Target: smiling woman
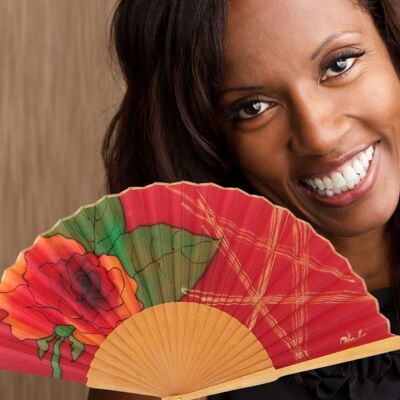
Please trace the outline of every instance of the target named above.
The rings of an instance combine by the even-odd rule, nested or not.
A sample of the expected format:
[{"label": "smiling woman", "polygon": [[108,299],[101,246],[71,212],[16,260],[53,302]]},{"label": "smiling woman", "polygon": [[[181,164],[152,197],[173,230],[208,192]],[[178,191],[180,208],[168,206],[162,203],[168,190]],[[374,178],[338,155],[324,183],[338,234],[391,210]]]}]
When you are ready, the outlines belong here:
[{"label": "smiling woman", "polygon": [[[300,1],[294,6],[292,1],[272,2],[267,8],[262,0],[251,2],[244,7],[240,1],[232,1],[225,41],[223,87],[231,89],[219,98],[220,110],[228,110],[224,130],[243,173],[256,190],[275,202],[288,208],[310,222],[333,241],[335,236],[354,236],[381,229],[396,209],[400,188],[398,180],[400,116],[400,83],[388,51],[369,14],[363,8],[348,1],[333,1],[318,7],[311,1]],[[283,19],[286,23],[284,34],[281,29]],[[258,89],[245,89],[249,85]]]},{"label": "smiling woman", "polygon": [[[114,17],[112,36],[127,85],[127,90],[119,111],[112,120],[103,143],[103,154],[107,175],[107,190],[113,194],[130,186],[143,185],[156,181],[191,180],[240,187],[246,191],[264,196],[312,224],[319,233],[331,240],[338,252],[348,258],[353,268],[365,281],[368,288],[380,303],[381,310],[391,321],[392,332],[399,333],[400,263],[398,240],[399,235],[400,153],[400,4],[398,0],[297,0],[230,0],[170,1],[119,0]],[[283,378],[274,383],[215,396],[209,399],[256,399],[281,397],[285,399],[370,399],[375,398],[398,399],[400,391],[400,351]],[[140,399],[144,396],[92,391],[88,399]]]}]

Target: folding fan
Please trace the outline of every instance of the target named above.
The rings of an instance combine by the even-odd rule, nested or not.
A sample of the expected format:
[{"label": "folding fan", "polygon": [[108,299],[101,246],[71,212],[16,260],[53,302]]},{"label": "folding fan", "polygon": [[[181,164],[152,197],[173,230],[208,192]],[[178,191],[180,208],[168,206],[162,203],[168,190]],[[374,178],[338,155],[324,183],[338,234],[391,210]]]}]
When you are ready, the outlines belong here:
[{"label": "folding fan", "polygon": [[157,183],[143,188],[130,188],[117,195],[105,196],[95,203],[81,208],[73,215],[59,221],[47,232],[37,237],[33,245],[20,253],[14,265],[5,270],[0,287],[0,368],[78,381],[93,387],[184,400],[272,381],[284,375],[400,349],[400,339],[390,333],[388,320],[379,313],[376,300],[367,293],[364,282],[351,269],[347,261],[335,252],[331,244],[316,233],[310,225],[296,218],[286,209],[273,205],[262,197],[249,195],[239,189],[225,189],[213,184],[198,184],[180,182],[172,184]]}]

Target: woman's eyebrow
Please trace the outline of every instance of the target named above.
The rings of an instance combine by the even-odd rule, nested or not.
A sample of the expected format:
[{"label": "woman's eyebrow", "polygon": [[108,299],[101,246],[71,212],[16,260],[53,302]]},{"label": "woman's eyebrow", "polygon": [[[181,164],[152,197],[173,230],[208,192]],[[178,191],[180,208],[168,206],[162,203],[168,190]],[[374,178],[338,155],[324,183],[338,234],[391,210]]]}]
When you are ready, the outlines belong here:
[{"label": "woman's eyebrow", "polygon": [[349,34],[356,33],[360,33],[357,31],[349,31],[348,30],[344,31],[336,32],[330,35],[325,39],[322,42],[312,54],[311,53],[310,59],[313,60],[322,50],[325,47],[330,43],[340,37]]},{"label": "woman's eyebrow", "polygon": [[259,90],[263,90],[266,88],[263,86],[238,86],[240,87],[227,88],[217,93],[216,98],[218,98],[222,96],[224,94],[228,92],[235,91],[244,91]]},{"label": "woman's eyebrow", "polygon": [[[346,31],[341,31],[333,33],[323,40],[321,44],[314,50],[310,57],[311,60],[315,59],[320,52],[330,43],[340,37],[350,34],[358,33],[360,32],[356,31],[344,30]],[[227,88],[222,90],[216,95],[216,99],[229,92],[236,91],[242,91],[261,90],[265,90],[265,86],[237,86],[239,87]]]}]

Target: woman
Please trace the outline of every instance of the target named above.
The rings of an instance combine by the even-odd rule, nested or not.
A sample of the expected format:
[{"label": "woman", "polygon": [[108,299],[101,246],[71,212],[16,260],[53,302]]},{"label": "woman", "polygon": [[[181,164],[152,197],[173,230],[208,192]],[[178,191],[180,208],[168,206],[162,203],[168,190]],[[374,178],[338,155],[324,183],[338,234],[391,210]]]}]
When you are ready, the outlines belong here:
[{"label": "woman", "polygon": [[[190,180],[197,182],[212,181],[223,185],[240,187],[250,192],[263,195],[308,221],[344,255],[380,302],[381,310],[391,319],[393,332],[399,333],[399,250],[397,245],[400,183],[400,2],[396,0],[295,0],[189,0],[121,0],[117,7],[113,24],[117,52],[127,83],[127,90],[120,109],[110,125],[103,145],[109,192],[118,192],[129,186],[143,185],[156,181]],[[257,399],[266,398],[303,399],[320,398],[343,399],[400,399],[400,353],[397,352],[283,378],[274,383],[209,397],[213,399]],[[148,397],[92,391],[88,399],[139,399]]]}]

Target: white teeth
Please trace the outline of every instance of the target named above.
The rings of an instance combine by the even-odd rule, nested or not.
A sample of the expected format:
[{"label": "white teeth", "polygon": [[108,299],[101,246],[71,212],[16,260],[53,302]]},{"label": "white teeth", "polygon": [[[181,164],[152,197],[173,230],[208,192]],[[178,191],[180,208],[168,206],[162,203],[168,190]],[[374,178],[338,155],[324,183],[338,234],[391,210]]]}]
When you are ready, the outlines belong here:
[{"label": "white teeth", "polygon": [[329,177],[324,177],[323,180],[324,186],[325,184],[326,189],[333,189],[334,187],[334,185],[332,181]]},{"label": "white teeth", "polygon": [[334,187],[333,191],[335,195],[336,194],[340,194],[342,192],[340,188]]},{"label": "white teeth", "polygon": [[361,153],[359,157],[361,163],[364,168],[367,168],[369,164],[366,154],[362,153]]},{"label": "white teeth", "polygon": [[355,186],[355,185],[354,181],[347,182],[347,185],[346,185],[349,190],[353,189]]},{"label": "white teeth", "polygon": [[357,179],[357,175],[355,171],[350,165],[346,165],[343,169],[343,175],[347,182],[352,181]]},{"label": "white teeth", "polygon": [[345,186],[340,189],[342,190],[340,191],[345,192],[349,190],[347,186],[347,183]]},{"label": "white teeth", "polygon": [[332,180],[335,187],[341,188],[346,185],[346,182],[342,174],[338,173],[339,172],[335,172],[331,174]]},{"label": "white teeth", "polygon": [[310,179],[306,179],[306,183],[312,187],[313,189],[317,189],[318,187],[314,181],[315,180]]},{"label": "white teeth", "polygon": [[368,161],[372,160],[373,153],[374,151],[373,146],[370,146],[366,151],[366,153]]},{"label": "white teeth", "polygon": [[331,197],[346,191],[354,189],[365,176],[369,166],[369,164],[373,157],[374,149],[372,145],[367,149],[360,153],[349,162],[344,165],[341,170],[333,172],[326,176],[322,176],[318,178],[309,178],[305,180],[309,187],[313,189],[321,195]]},{"label": "white teeth", "polygon": [[327,190],[326,193],[326,194],[328,197],[332,197],[334,194],[335,193],[331,190]]},{"label": "white teeth", "polygon": [[321,179],[318,179],[318,178],[314,180],[319,190],[324,190],[325,188],[325,186]]},{"label": "white teeth", "polygon": [[352,164],[353,168],[357,174],[361,174],[364,170],[364,168],[361,163],[358,159],[355,159]]},{"label": "white teeth", "polygon": [[[355,184],[356,186],[361,180],[361,179],[360,175],[356,175],[356,177],[353,181]],[[363,171],[364,173],[365,175],[365,171]]]}]

